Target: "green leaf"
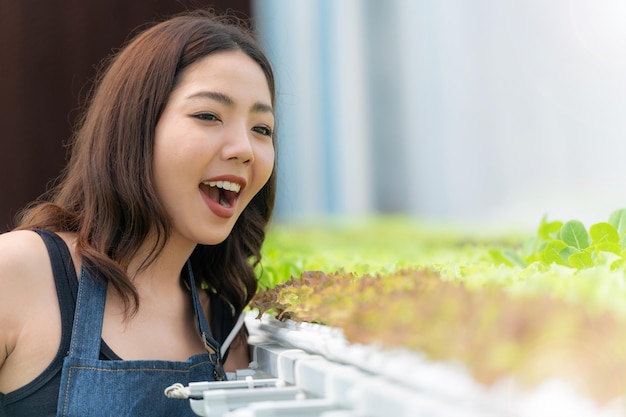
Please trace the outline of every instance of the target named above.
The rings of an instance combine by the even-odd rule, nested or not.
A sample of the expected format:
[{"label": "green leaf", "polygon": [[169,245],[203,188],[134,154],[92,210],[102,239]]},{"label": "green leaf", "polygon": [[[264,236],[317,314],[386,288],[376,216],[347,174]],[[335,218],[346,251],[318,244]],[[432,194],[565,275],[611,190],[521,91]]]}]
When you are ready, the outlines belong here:
[{"label": "green leaf", "polygon": [[597,244],[605,242],[619,243],[619,235],[617,230],[612,224],[605,222],[601,222],[591,226],[589,231],[593,244]]},{"label": "green leaf", "polygon": [[614,261],[611,263],[610,268],[611,270],[615,270],[623,267],[624,265],[625,261],[623,258]]},{"label": "green leaf", "polygon": [[610,214],[609,223],[613,225],[617,231],[620,238],[620,243],[622,248],[626,248],[626,209],[619,209]]},{"label": "green leaf", "polygon": [[556,238],[559,231],[564,224],[560,221],[548,222],[547,223],[546,216],[544,216],[538,229],[538,233],[541,238],[545,240],[551,240]]},{"label": "green leaf", "polygon": [[503,264],[509,266],[513,266],[514,264],[510,260],[506,258],[502,252],[502,250],[494,249],[490,249],[488,252],[490,256],[496,263],[497,264]]},{"label": "green leaf", "polygon": [[527,266],[528,266],[526,262],[515,250],[511,249],[503,249],[502,252],[503,257],[513,264],[519,266],[523,268]]},{"label": "green leaf", "polygon": [[575,220],[571,220],[563,225],[560,231],[560,235],[561,239],[568,245],[573,247],[579,250],[582,250],[589,246],[589,236],[582,222]]},{"label": "green leaf", "polygon": [[569,247],[564,248],[560,253],[561,258],[567,263],[569,263],[569,257],[574,254],[580,252],[577,248],[571,246],[567,246]]},{"label": "green leaf", "polygon": [[571,254],[568,258],[569,263],[574,267],[578,269],[582,269],[584,268],[593,266],[594,264],[591,254],[585,251],[582,251]]},{"label": "green leaf", "polygon": [[612,212],[609,218],[609,223],[614,226],[617,231],[619,236],[622,237],[626,234],[626,209],[619,209],[613,212]]},{"label": "green leaf", "polygon": [[615,242],[602,242],[593,246],[593,248],[597,251],[611,252],[617,254],[617,255],[621,255],[621,253],[622,249],[620,244]]},{"label": "green leaf", "polygon": [[548,265],[554,263],[562,265],[569,266],[568,262],[562,257],[561,253],[568,248],[568,244],[561,240],[551,240],[546,246],[540,253],[540,258],[543,263]]}]

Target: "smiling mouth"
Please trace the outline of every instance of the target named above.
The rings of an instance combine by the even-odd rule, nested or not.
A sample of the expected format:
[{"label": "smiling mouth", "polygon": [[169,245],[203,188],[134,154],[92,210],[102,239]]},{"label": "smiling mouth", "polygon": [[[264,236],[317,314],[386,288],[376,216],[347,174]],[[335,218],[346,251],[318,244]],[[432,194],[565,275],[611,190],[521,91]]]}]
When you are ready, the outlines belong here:
[{"label": "smiling mouth", "polygon": [[230,181],[205,181],[200,184],[200,190],[212,200],[216,202],[223,207],[229,208],[233,206],[237,199],[239,192],[241,189],[241,185]]}]

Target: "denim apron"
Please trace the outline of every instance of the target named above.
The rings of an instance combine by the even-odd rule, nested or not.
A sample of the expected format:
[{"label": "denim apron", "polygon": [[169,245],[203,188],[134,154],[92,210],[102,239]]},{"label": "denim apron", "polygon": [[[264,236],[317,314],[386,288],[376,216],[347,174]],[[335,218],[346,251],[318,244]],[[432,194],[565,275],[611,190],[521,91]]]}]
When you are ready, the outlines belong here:
[{"label": "denim apron", "polygon": [[184,361],[142,360],[99,360],[103,317],[106,294],[106,284],[96,280],[83,270],[80,279],[70,349],[63,365],[57,412],[57,417],[113,416],[118,417],[195,416],[187,400],[166,398],[164,389],[177,382],[186,386],[190,382],[226,379],[221,363],[219,344],[212,338],[210,329],[200,304],[190,265],[187,262],[187,271],[198,328],[208,353],[195,355]]}]

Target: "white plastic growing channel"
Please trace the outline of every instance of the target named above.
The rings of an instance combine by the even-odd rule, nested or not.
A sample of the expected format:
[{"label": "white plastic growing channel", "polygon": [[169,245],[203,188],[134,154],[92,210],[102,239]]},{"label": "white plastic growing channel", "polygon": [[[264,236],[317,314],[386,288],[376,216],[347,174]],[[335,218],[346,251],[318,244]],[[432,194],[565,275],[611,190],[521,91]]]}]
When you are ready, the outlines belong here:
[{"label": "white plastic growing channel", "polygon": [[558,416],[579,417],[614,417],[626,415],[626,401],[617,400],[601,408],[593,402],[580,396],[566,383],[556,380],[547,381],[531,391],[522,391],[511,379],[487,388],[474,381],[461,365],[449,363],[432,362],[417,353],[403,350],[385,351],[375,346],[348,344],[340,329],[309,323],[280,322],[268,316],[256,320],[254,312],[246,316],[246,324],[250,332],[250,343],[254,348],[254,357],[250,369],[231,374],[227,382],[197,382],[185,387],[192,409],[197,415],[209,417],[419,417],[550,417]]}]

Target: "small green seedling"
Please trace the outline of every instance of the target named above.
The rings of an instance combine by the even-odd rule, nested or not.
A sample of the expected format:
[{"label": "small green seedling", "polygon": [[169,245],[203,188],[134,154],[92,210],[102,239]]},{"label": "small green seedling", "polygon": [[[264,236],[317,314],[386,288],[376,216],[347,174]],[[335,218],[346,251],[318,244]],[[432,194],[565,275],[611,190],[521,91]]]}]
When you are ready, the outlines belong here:
[{"label": "small green seedling", "polygon": [[525,250],[519,251],[508,248],[502,249],[493,249],[488,252],[496,263],[512,266],[525,267],[533,263],[538,262],[547,265],[555,264],[580,269],[591,267],[610,262],[611,268],[615,269],[625,263],[626,255],[626,209],[619,209],[610,214],[608,222],[602,222],[594,224],[587,230],[582,222],[574,219],[566,222],[556,221],[548,222],[545,215],[537,230],[537,235],[530,241]]}]

